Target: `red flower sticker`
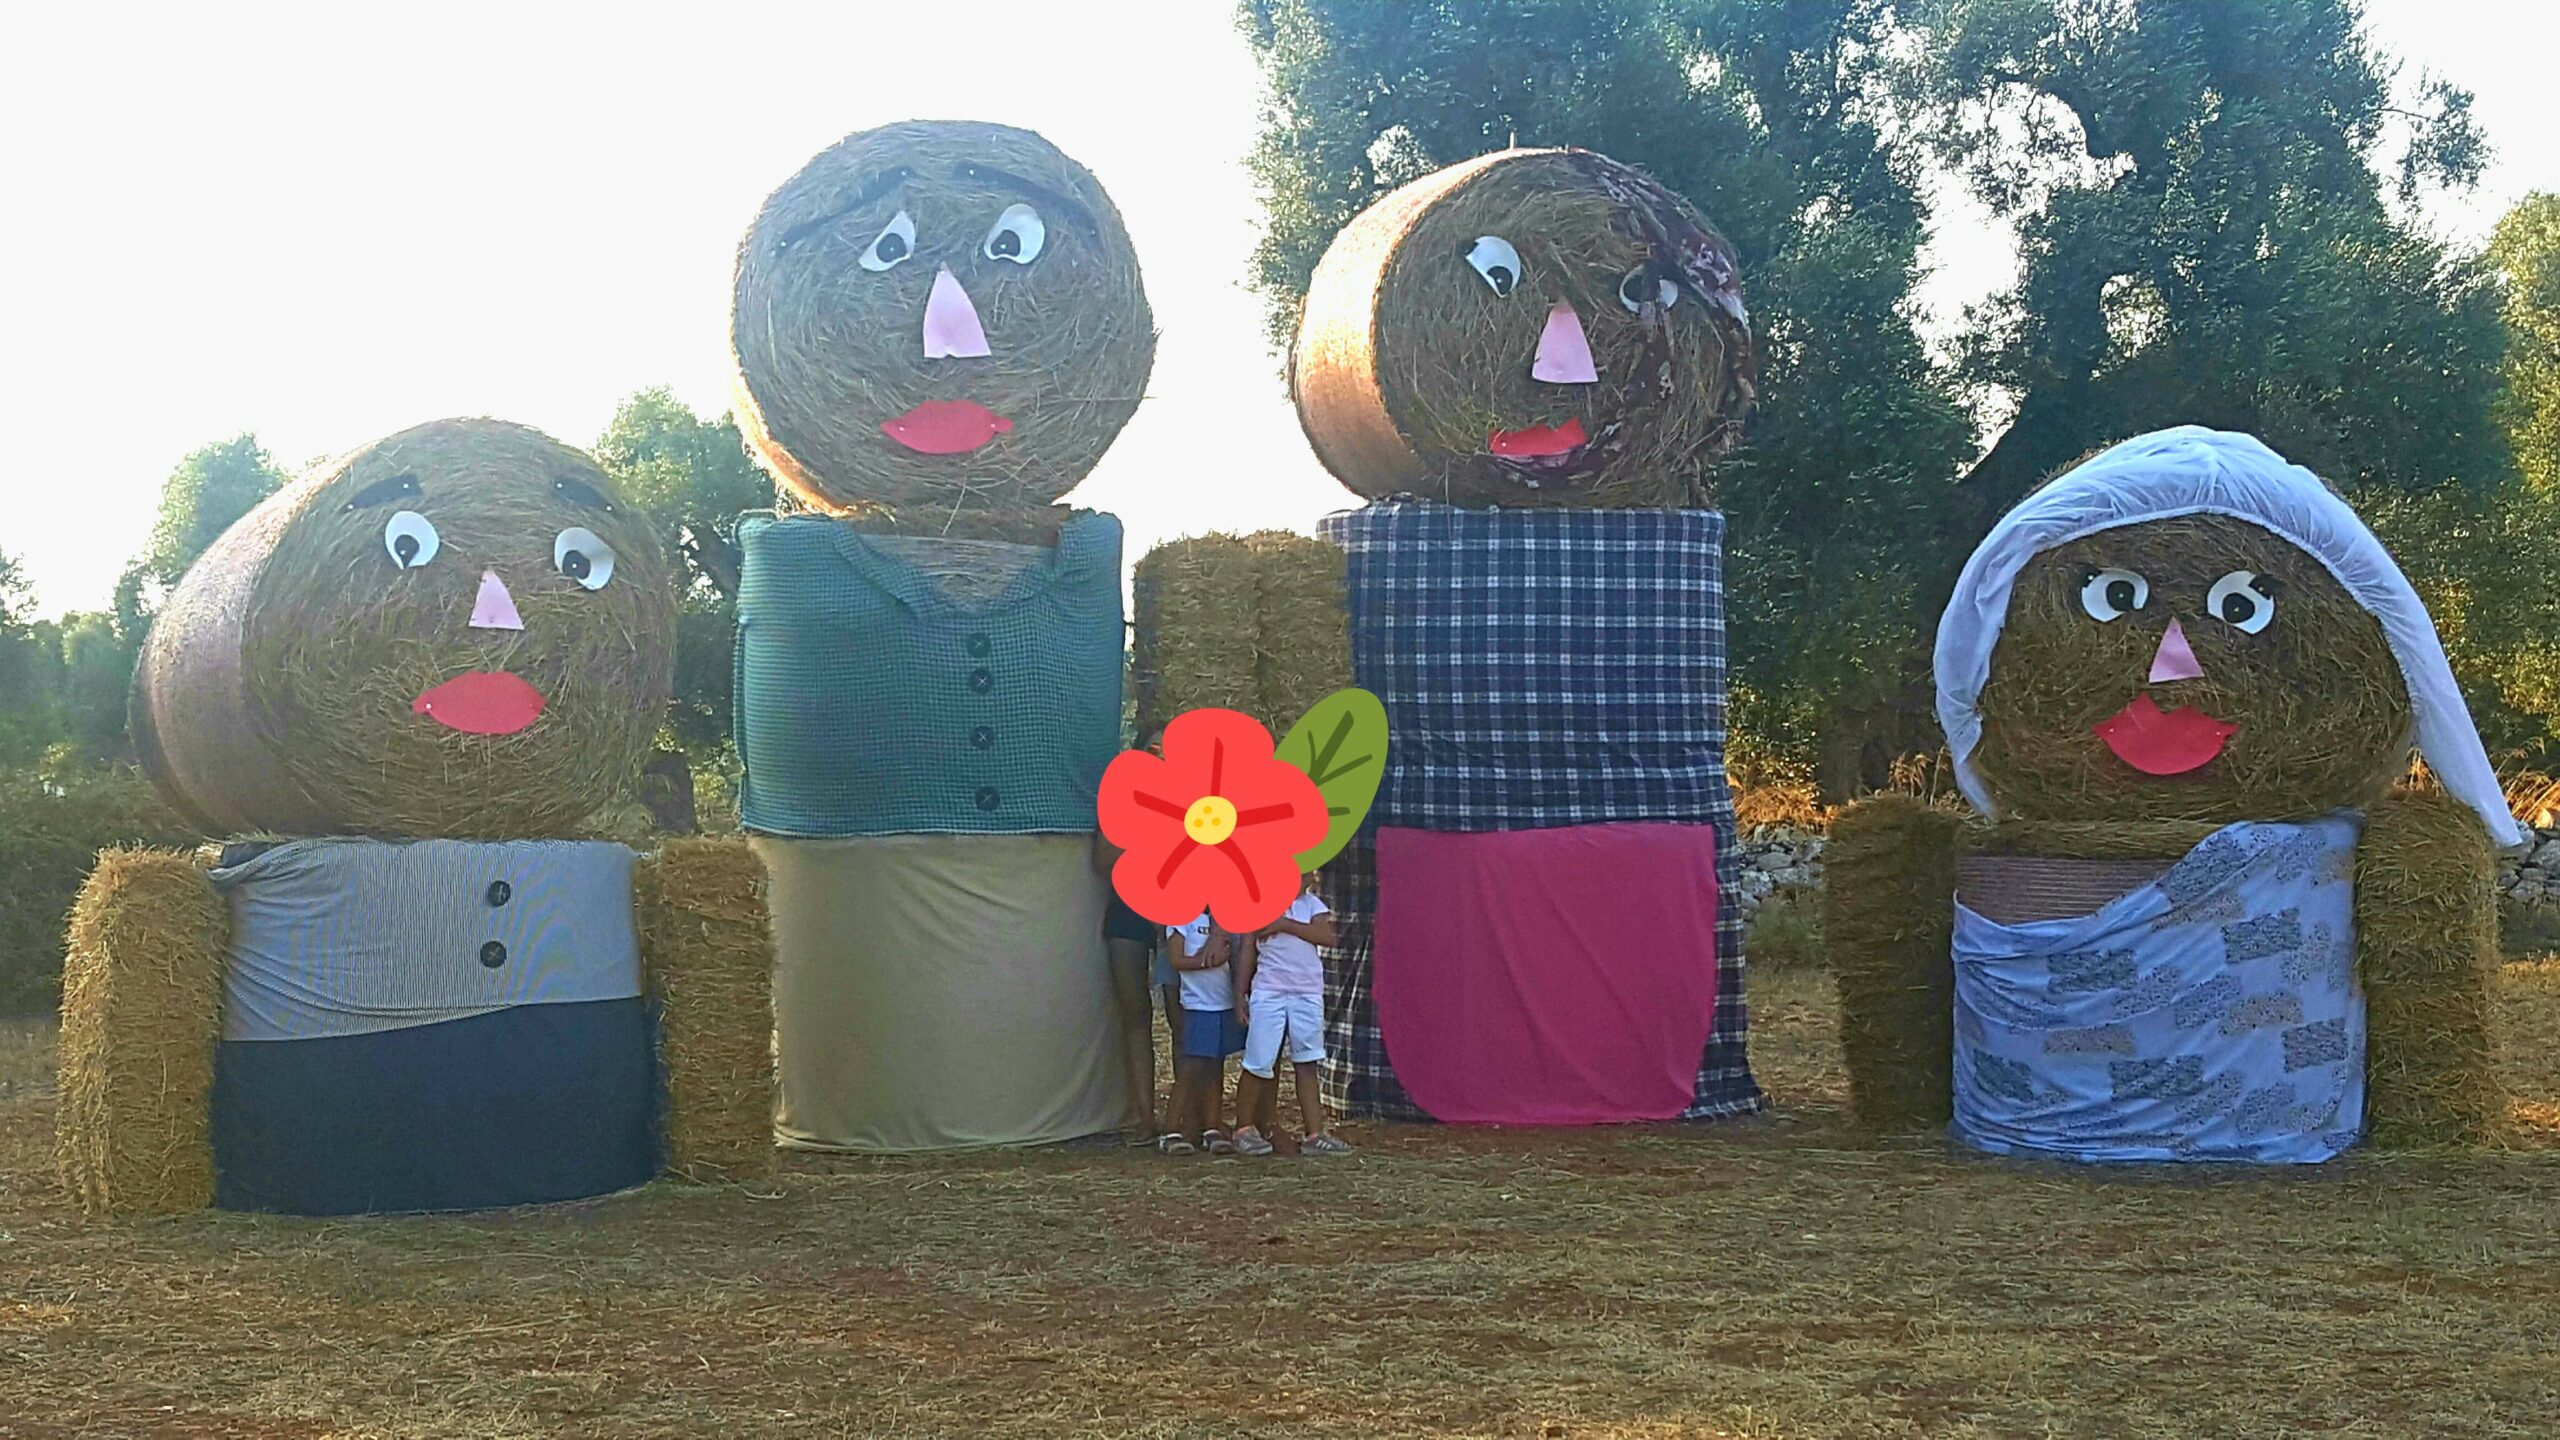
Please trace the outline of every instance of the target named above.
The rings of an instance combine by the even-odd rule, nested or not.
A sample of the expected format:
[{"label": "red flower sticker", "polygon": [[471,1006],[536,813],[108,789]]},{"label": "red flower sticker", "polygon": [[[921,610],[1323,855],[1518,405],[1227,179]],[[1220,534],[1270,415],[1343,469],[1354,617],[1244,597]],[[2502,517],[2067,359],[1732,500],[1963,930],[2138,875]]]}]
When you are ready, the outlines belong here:
[{"label": "red flower sticker", "polygon": [[1124,852],[1113,868],[1113,884],[1124,902],[1146,919],[1167,926],[1187,924],[1206,910],[1220,928],[1237,933],[1257,932],[1280,918],[1301,890],[1296,856],[1326,838],[1330,825],[1326,800],[1306,772],[1275,757],[1271,733],[1251,717],[1231,710],[1201,708],[1175,717],[1164,730],[1161,757],[1134,751],[1117,756],[1103,776],[1097,803],[1103,836]]}]

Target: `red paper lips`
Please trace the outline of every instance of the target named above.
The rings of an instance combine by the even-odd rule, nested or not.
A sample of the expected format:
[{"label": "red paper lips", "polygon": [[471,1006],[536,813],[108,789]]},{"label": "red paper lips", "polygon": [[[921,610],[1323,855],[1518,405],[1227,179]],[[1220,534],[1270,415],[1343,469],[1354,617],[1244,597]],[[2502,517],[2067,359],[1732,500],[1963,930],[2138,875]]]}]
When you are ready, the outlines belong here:
[{"label": "red paper lips", "polygon": [[476,735],[508,735],[526,729],[542,714],[546,699],[532,684],[507,671],[466,672],[420,693],[413,703],[413,712],[454,730]]},{"label": "red paper lips", "polygon": [[884,434],[907,448],[923,454],[956,454],[975,450],[1014,428],[1012,421],[970,400],[927,401],[880,425]]},{"label": "red paper lips", "polygon": [[2194,771],[2216,758],[2239,727],[2192,707],[2163,712],[2147,694],[2138,697],[2114,715],[2091,728],[2116,756],[2147,775],[2168,776]]}]

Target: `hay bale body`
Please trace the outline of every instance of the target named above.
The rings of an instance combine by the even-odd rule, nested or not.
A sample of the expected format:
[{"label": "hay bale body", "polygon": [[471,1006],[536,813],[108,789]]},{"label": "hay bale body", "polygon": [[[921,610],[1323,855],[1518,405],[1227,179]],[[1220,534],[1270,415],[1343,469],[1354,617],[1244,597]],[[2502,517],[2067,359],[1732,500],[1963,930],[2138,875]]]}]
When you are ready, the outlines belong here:
[{"label": "hay bale body", "polygon": [[2359,976],[2367,997],[2367,1111],[2373,1139],[2384,1145],[2482,1143],[2497,1136],[2507,1109],[2490,1025],[2494,976],[2498,965],[2495,866],[2487,837],[2474,813],[2441,792],[2395,791],[2371,810],[2357,850],[2355,909]]},{"label": "hay bale body", "polygon": [[739,1180],[768,1172],[774,1163],[773,943],[767,919],[764,868],[742,839],[676,841],[642,862],[635,879],[645,980],[660,1015],[661,1057],[667,1080],[667,1129],[670,1170],[690,1178]]},{"label": "hay bale body", "polygon": [[1822,927],[1840,993],[1840,1032],[1855,1118],[1863,1125],[1888,1129],[1945,1125],[1953,1116],[1953,1017],[1952,908],[1962,819],[1907,796],[1886,794],[1859,801],[1837,814],[1824,852],[1825,904]]},{"label": "hay bale body", "polygon": [[[1582,150],[1508,150],[1450,166],[1393,191],[1347,225],[1314,270],[1293,355],[1292,384],[1302,424],[1319,457],[1347,486],[1374,499],[1404,492],[1466,505],[1659,506],[1713,504],[1707,466],[1734,442],[1755,395],[1753,343],[1733,280],[1733,248],[1687,203],[1635,169]],[[1544,383],[1530,373],[1552,306],[1570,304],[1588,339],[1599,383]],[[1493,455],[1493,433],[1562,424],[1578,420],[1587,438],[1581,449],[1546,461]],[[1515,249],[1522,272],[1504,295],[1465,257],[1487,235]],[[1631,311],[1620,293],[1657,297]],[[1657,300],[1666,281],[1675,297],[1666,309]]]},{"label": "hay bale body", "polygon": [[[1016,539],[1014,515],[1053,503],[1091,469],[1135,410],[1152,366],[1156,337],[1133,246],[1112,200],[1088,171],[1032,131],[976,122],[908,121],[853,134],[817,156],[769,196],[738,249],[731,333],[740,426],[760,463],[811,506],[835,514],[884,514],[919,532]],[[895,438],[919,404],[959,401],[980,406],[1003,422],[974,447],[927,454]],[[980,319],[989,355],[926,358],[923,329],[928,299],[945,269]],[[1029,264],[990,250],[1027,254],[1019,226],[1007,242],[999,222],[1028,205],[1044,232]]]},{"label": "hay bale body", "polygon": [[[671,688],[675,605],[668,559],[653,533],[588,457],[522,425],[468,418],[421,425],[369,445],[272,496],[224,534],[187,573],[154,624],[137,672],[132,726],[145,768],[173,805],[211,833],[366,834],[460,838],[537,838],[570,835],[636,778]],[[541,693],[540,716],[513,734],[465,733],[418,710],[424,692],[464,674],[502,670]],[[471,625],[490,574],[499,577],[521,621],[520,630]],[[564,551],[569,531],[591,532],[615,557],[609,578],[592,590],[568,570],[597,575],[594,558]],[[390,547],[405,540],[420,563],[404,565]]]},{"label": "hay bale body", "polygon": [[208,1114],[230,923],[229,910],[201,868],[187,855],[151,850],[111,850],[102,854],[70,917],[59,1044],[60,1096],[56,1123],[58,1164],[65,1187],[92,1214],[163,1214],[201,1208],[213,1199],[214,1173]]},{"label": "hay bale body", "polygon": [[1344,552],[1330,542],[1282,531],[1265,531],[1243,536],[1216,534],[1168,542],[1141,559],[1134,572],[1135,664],[1139,730],[1145,734],[1186,710],[1211,706],[1249,713],[1278,736],[1324,696],[1351,685]]}]

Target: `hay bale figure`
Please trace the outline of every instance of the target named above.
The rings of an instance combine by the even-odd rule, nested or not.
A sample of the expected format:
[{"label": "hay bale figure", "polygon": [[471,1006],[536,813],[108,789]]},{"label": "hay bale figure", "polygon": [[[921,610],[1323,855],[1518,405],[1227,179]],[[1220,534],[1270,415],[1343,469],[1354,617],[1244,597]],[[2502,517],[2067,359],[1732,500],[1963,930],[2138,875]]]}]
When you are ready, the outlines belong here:
[{"label": "hay bale figure", "polygon": [[1040,542],[1055,534],[1046,509],[1087,474],[1138,406],[1154,358],[1155,334],[1133,247],[1113,202],[1087,170],[1031,131],[977,122],[909,121],[853,134],[817,156],[769,197],[738,248],[732,330],[740,424],[760,462],[811,508],[923,534]]},{"label": "hay bale figure", "polygon": [[[1315,269],[1293,358],[1292,390],[1309,442],[1338,480],[1380,503],[1325,519],[1318,533],[1344,551],[1352,676],[1386,705],[1392,737],[1373,821],[1323,877],[1343,941],[1330,959],[1327,1097],[1355,1114],[1477,1122],[1574,1124],[1740,1115],[1765,1104],[1745,1057],[1736,837],[1723,769],[1722,516],[1713,511],[1712,461],[1734,443],[1755,396],[1753,346],[1731,246],[1687,203],[1638,170],[1584,150],[1510,150],[1451,166],[1390,193],[1344,229]],[[1175,633],[1170,612],[1138,642],[1171,711],[1184,667],[1237,642]],[[1244,634],[1284,627],[1257,614]]]},{"label": "hay bale figure", "polygon": [[[1859,803],[1837,819],[1826,884],[1854,1101],[1863,1121],[1888,1125],[1948,1118],[1958,1138],[1985,1150],[2087,1160],[2324,1161],[2368,1133],[2386,1142],[2480,1140],[2502,1117],[2484,1014],[2494,937],[2490,847],[2519,839],[2423,606],[2371,532],[2319,479],[2247,436],[2186,427],[2124,441],[2051,482],[2002,520],[1969,563],[1938,633],[1939,708],[1974,823],[1891,796]],[[2447,793],[2394,789],[2415,746]]]},{"label": "hay bale figure", "polygon": [[[760,906],[690,845],[669,862],[574,836],[637,777],[669,692],[675,605],[669,566],[652,533],[590,459],[524,426],[456,419],[403,430],[281,490],[226,532],[182,580],[155,625],[137,676],[132,713],[146,768],[173,805],[236,842],[208,872],[181,855],[103,855],[74,913],[65,1001],[60,1151],[67,1182],[94,1212],[159,1212],[201,1205],[312,1214],[483,1208],[577,1198],[637,1185],[658,1170],[662,1124],[683,1156],[756,1164],[733,1103],[698,1099],[705,1034],[734,1032],[731,1049],[764,1044],[768,949]],[[641,970],[645,949],[671,1047],[676,1109],[665,1115]],[[753,1084],[752,1067],[723,1062],[715,1092]]]},{"label": "hay bale figure", "polygon": [[1294,354],[1292,385],[1307,436],[1325,465],[1350,488],[1374,499],[1405,493],[1465,505],[1625,507],[1714,504],[1709,464],[1735,442],[1756,394],[1754,351],[1732,246],[1688,203],[1637,169],[1584,150],[1506,150],[1446,168],[1397,189],[1351,221],[1314,270]]},{"label": "hay bale figure", "polygon": [[782,1088],[775,1133],[795,1148],[900,1151],[1063,1141],[1114,1127],[1130,1112],[1100,919],[1106,886],[1089,861],[1095,789],[1119,742],[1125,647],[1118,520],[1054,503],[1084,478],[1138,406],[1156,342],[1136,256],[1115,206],[1091,173],[1032,132],[977,122],[914,120],[851,135],[812,160],[768,198],[739,247],[732,326],[741,425],[756,456],[808,513],[743,525],[737,734],[747,770],[740,811],[770,874],[779,951],[775,1016]]}]

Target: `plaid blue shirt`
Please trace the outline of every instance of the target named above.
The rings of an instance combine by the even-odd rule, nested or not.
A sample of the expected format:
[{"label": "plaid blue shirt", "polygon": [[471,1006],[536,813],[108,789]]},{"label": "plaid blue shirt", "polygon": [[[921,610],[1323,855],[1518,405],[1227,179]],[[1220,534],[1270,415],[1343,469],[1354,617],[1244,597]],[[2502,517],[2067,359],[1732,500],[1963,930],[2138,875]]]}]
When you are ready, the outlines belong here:
[{"label": "plaid blue shirt", "polygon": [[1425,502],[1391,502],[1325,517],[1320,532],[1346,549],[1355,681],[1382,697],[1394,737],[1374,812],[1381,824],[1439,830],[1488,830],[1636,820],[1707,820],[1729,805],[1723,772],[1725,667],[1721,565],[1722,515],[1710,511],[1472,510]]}]

